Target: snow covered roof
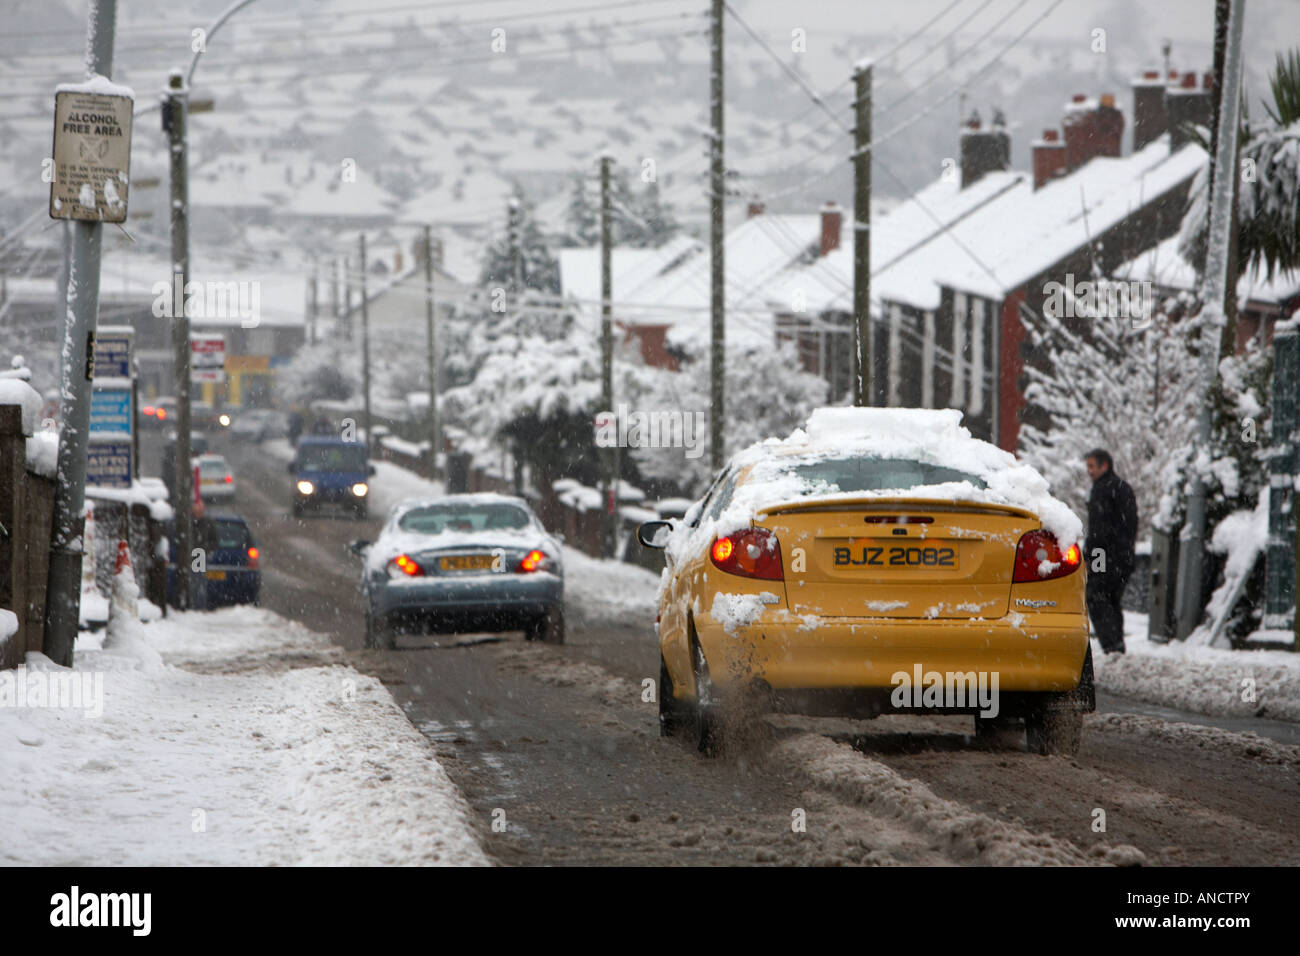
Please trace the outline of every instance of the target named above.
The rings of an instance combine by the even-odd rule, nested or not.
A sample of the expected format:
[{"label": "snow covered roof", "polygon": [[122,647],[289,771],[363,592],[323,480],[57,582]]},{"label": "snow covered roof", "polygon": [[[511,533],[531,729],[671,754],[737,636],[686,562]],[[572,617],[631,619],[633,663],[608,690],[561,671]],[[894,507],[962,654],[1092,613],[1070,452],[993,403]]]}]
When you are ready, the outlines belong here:
[{"label": "snow covered roof", "polygon": [[[639,302],[642,289],[684,256],[702,251],[703,245],[699,240],[678,235],[656,248],[615,247],[611,252],[611,278],[615,302]],[[562,294],[577,301],[587,311],[598,312],[601,293],[600,247],[578,247],[558,250]]]},{"label": "snow covered roof", "polygon": [[937,308],[943,286],[997,300],[1167,192],[1190,181],[1207,160],[1206,152],[1193,142],[1171,152],[1167,133],[1127,157],[1097,157],[1070,174],[1053,180],[1035,191],[1027,177],[965,217],[951,229],[904,256],[873,279],[873,295],[925,309]]},{"label": "snow covered roof", "polygon": [[[873,277],[933,237],[943,226],[960,220],[1025,182],[1026,173],[995,170],[963,190],[956,179],[939,178],[873,221],[871,233],[871,270]],[[853,235],[849,230],[845,241],[840,247],[805,268],[792,270],[788,276],[769,287],[771,305],[778,310],[789,311],[797,296],[802,297],[805,310],[814,314],[826,311],[850,311],[852,307],[853,273]],[[879,301],[879,293],[873,282],[873,299]]]}]

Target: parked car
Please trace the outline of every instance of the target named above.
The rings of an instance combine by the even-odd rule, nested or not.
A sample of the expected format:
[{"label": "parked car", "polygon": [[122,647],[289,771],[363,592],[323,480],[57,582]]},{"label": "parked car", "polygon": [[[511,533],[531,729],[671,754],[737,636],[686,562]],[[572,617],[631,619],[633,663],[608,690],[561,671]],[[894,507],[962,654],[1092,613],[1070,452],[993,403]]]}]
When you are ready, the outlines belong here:
[{"label": "parked car", "polygon": [[176,418],[176,400],[171,397],[160,397],[148,402],[141,403],[139,420],[142,429],[163,429],[175,424]]},{"label": "parked car", "polygon": [[362,582],[367,647],[394,648],[398,633],[446,633],[524,629],[527,639],[563,644],[564,628],[562,551],[523,499],[495,494],[470,494],[405,500],[392,510],[376,542],[354,541],[351,549],[364,558]]},{"label": "parked car", "polygon": [[[664,550],[668,562],[657,627],[660,650],[660,727],[665,735],[689,731],[704,752],[717,751],[726,725],[718,716],[731,700],[758,699],[779,710],[820,715],[869,717],[884,713],[973,714],[977,736],[1022,725],[1032,752],[1072,753],[1078,749],[1083,712],[1095,709],[1080,520],[1049,493],[1046,480],[1008,453],[970,436],[954,410],[821,409],[787,440],[763,442],[737,454],[683,519],[648,521],[638,529],[642,545]],[[950,681],[936,696],[918,686]]]},{"label": "parked car", "polygon": [[287,467],[292,479],[292,512],[295,517],[301,517],[309,511],[318,512],[327,507],[336,507],[349,510],[358,518],[368,517],[369,478],[375,474],[375,467],[369,463],[366,445],[325,436],[306,436],[299,440],[294,458]]},{"label": "parked car", "polygon": [[217,454],[202,454],[195,458],[199,472],[200,496],[205,500],[228,500],[235,497],[237,487],[233,473],[224,456]]},{"label": "parked car", "polygon": [[[208,607],[216,607],[237,604],[257,604],[260,597],[260,551],[244,519],[236,514],[213,511],[194,521],[195,547],[202,549],[202,572],[204,576]],[[178,582],[174,557],[177,552],[175,520],[168,520],[165,525],[169,551],[166,582],[168,602],[175,605]]]}]

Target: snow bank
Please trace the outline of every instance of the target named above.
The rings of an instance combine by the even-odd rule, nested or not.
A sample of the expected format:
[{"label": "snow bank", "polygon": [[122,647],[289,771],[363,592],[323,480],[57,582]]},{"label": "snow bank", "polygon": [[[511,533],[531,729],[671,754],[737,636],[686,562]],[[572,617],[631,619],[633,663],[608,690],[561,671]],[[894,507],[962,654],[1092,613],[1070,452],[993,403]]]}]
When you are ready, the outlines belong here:
[{"label": "snow bank", "polygon": [[[180,614],[142,628],[144,637],[169,663],[153,672],[126,656],[79,649],[75,671],[58,667],[39,655],[28,655],[28,673],[101,676],[103,714],[95,719],[79,708],[0,707],[0,818],[6,822],[0,865],[293,865],[486,864],[471,828],[468,810],[425,739],[412,727],[379,681],[329,661],[338,653],[324,639],[263,609],[241,608],[204,614]],[[309,650],[324,665],[285,670],[302,661]]]},{"label": "snow bank", "polygon": [[0,378],[0,405],[16,405],[22,408],[22,430],[24,435],[31,436],[36,432],[43,403],[40,394],[24,381],[16,378]]},{"label": "snow bank", "polygon": [[58,431],[48,430],[41,430],[26,439],[26,466],[28,471],[52,479],[56,474],[59,436]]},{"label": "snow bank", "polygon": [[1300,722],[1300,655],[1287,651],[1233,651],[1181,643],[1159,644],[1147,640],[1147,615],[1125,611],[1125,631],[1126,655],[1103,656],[1098,645],[1094,647],[1094,663],[1097,688],[1108,692],[1138,700],[1207,715],[1257,716]]}]

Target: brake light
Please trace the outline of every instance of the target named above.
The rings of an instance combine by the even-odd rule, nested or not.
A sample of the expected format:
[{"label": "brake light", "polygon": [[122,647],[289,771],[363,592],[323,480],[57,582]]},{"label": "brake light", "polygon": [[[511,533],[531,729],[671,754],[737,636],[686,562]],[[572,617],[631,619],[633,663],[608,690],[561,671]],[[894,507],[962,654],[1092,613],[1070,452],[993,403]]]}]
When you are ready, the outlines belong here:
[{"label": "brake light", "polygon": [[711,557],[714,565],[724,572],[747,577],[768,580],[783,580],[783,567],[779,543],[774,533],[765,528],[755,527],[742,530],[715,540],[711,548]]},{"label": "brake light", "polygon": [[233,483],[233,476],[227,473],[224,478],[224,482],[228,484]]},{"label": "brake light", "polygon": [[1028,582],[1048,580],[1063,577],[1075,571],[1081,565],[1081,550],[1077,542],[1062,551],[1056,538],[1046,530],[1033,530],[1022,535],[1017,547],[1013,582]]},{"label": "brake light", "polygon": [[423,574],[423,570],[418,563],[405,554],[399,554],[390,564],[390,568],[394,567],[403,573],[408,576],[418,576]]},{"label": "brake light", "polygon": [[156,411],[156,417],[160,420],[165,420],[167,417],[167,413],[165,408],[159,407]]},{"label": "brake light", "polygon": [[147,406],[143,406],[141,410],[144,415],[151,417],[155,416],[155,407],[145,405]]},{"label": "brake light", "polygon": [[547,560],[546,554],[540,550],[534,549],[527,554],[521,561],[518,567],[518,571],[528,573],[538,570]]},{"label": "brake light", "polygon": [[247,548],[248,564],[249,569],[257,569],[259,566],[260,551],[256,546]]}]

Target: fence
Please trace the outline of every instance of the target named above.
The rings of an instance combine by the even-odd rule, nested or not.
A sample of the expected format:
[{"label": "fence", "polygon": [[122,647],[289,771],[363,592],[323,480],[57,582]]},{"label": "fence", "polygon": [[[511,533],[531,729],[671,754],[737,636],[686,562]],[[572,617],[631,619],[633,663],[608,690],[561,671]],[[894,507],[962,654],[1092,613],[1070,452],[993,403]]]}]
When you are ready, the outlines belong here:
[{"label": "fence", "polygon": [[27,436],[24,431],[22,409],[19,405],[0,405],[0,607],[11,610],[18,619],[18,630],[7,639],[0,638],[0,667],[11,668],[23,664],[27,651],[40,651],[43,647],[47,581],[55,486],[53,479],[27,471]]}]

